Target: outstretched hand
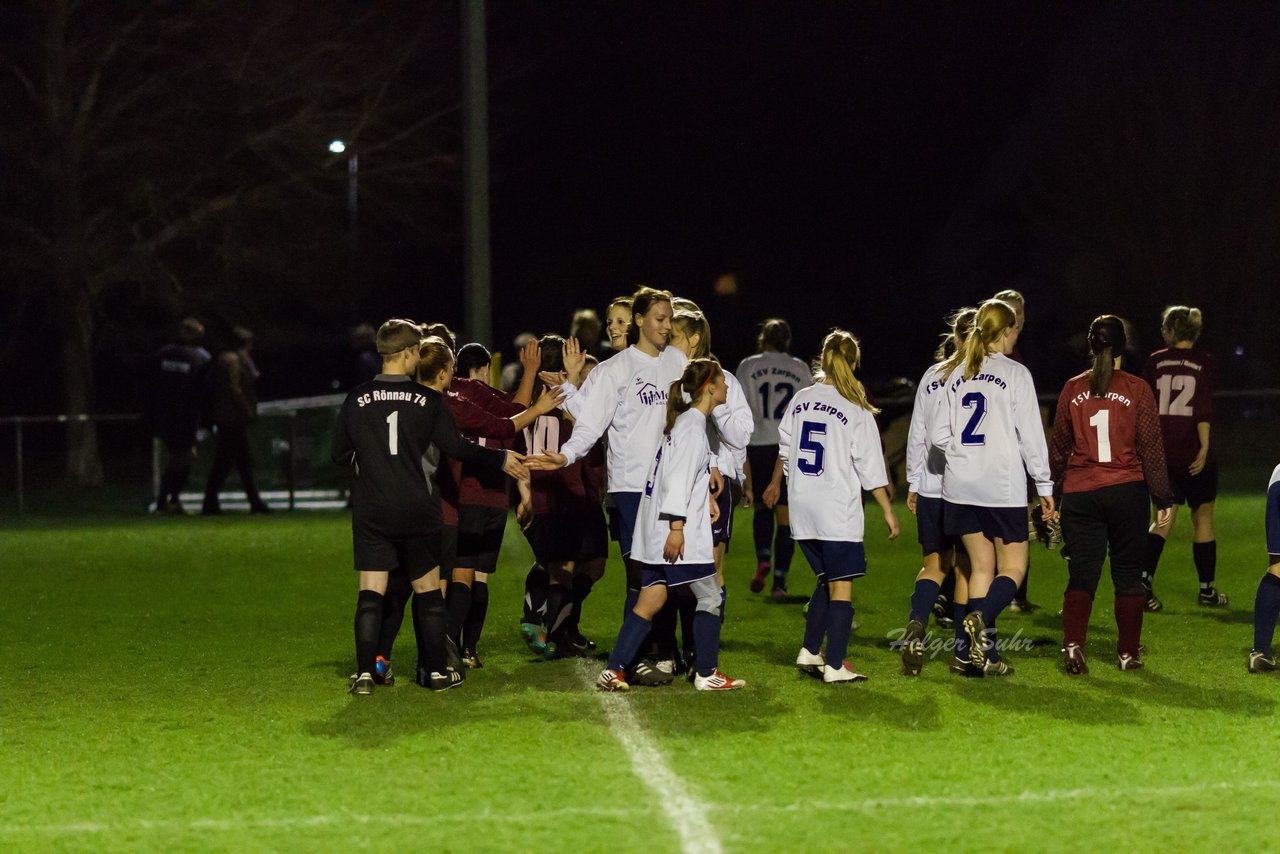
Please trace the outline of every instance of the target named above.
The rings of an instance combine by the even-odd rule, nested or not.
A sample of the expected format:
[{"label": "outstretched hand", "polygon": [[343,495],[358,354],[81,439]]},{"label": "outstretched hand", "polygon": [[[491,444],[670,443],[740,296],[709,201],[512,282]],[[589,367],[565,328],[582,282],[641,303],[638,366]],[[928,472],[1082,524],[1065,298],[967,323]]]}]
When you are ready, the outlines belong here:
[{"label": "outstretched hand", "polygon": [[510,476],[519,481],[525,482],[529,481],[530,477],[529,469],[525,464],[525,457],[517,452],[509,450],[505,452],[503,471]]},{"label": "outstretched hand", "polygon": [[539,371],[541,364],[541,352],[539,342],[535,339],[528,342],[521,350],[519,356],[520,363],[526,373],[535,373]]},{"label": "outstretched hand", "polygon": [[576,385],[580,380],[582,371],[585,365],[586,355],[576,337],[571,337],[566,340],[562,350],[565,370],[569,380]]},{"label": "outstretched hand", "polygon": [[524,464],[530,471],[553,471],[565,467],[567,463],[567,457],[562,454],[549,452],[538,455],[530,455],[524,458]]},{"label": "outstretched hand", "polygon": [[558,389],[548,385],[544,387],[542,392],[532,406],[533,411],[540,415],[546,415],[553,411],[566,399],[565,395],[561,394]]}]

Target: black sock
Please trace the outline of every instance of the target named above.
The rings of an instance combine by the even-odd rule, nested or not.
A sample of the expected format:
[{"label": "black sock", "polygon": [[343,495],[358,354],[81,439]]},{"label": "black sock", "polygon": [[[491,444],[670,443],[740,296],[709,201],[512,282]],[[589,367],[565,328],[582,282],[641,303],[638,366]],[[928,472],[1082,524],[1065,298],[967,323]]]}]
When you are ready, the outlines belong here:
[{"label": "black sock", "polygon": [[534,564],[527,573],[525,581],[525,589],[523,623],[536,624],[542,623],[545,610],[549,576],[546,570],[538,564]]},{"label": "black sock", "polygon": [[458,581],[454,581],[449,584],[447,599],[447,610],[448,614],[447,633],[457,647],[461,648],[463,628],[471,607],[472,592],[470,587]]},{"label": "black sock", "polygon": [[1253,650],[1264,653],[1270,658],[1273,654],[1273,638],[1278,616],[1280,616],[1280,577],[1267,572],[1263,576],[1256,591],[1254,615],[1254,637]]},{"label": "black sock", "polygon": [[774,511],[767,508],[762,505],[758,505],[754,508],[753,521],[753,539],[758,562],[769,562],[771,554],[771,546],[774,533]]},{"label": "black sock", "polygon": [[415,593],[413,600],[415,629],[421,627],[421,632],[418,636],[419,667],[429,672],[444,674],[447,669],[446,663],[447,611],[442,593],[438,589],[424,593]]},{"label": "black sock", "polygon": [[370,673],[374,672],[382,619],[383,595],[374,591],[360,590],[354,620],[354,627],[357,673]]},{"label": "black sock", "polygon": [[573,582],[571,592],[572,609],[567,620],[565,629],[566,633],[575,638],[581,636],[580,627],[580,620],[583,603],[590,593],[595,582],[591,577],[584,572],[576,572],[573,577]]},{"label": "black sock", "polygon": [[794,542],[791,536],[790,526],[778,524],[774,540],[773,583],[773,589],[785,589],[790,566],[794,552]]},{"label": "black sock", "polygon": [[403,573],[392,573],[383,601],[381,630],[377,648],[377,655],[390,660],[392,656],[393,645],[403,621],[405,606],[412,592],[412,588]]},{"label": "black sock", "polygon": [[675,660],[676,640],[675,636],[678,612],[673,596],[669,595],[666,601],[653,619],[650,637],[652,648],[652,655],[657,661]]},{"label": "black sock", "polygon": [[1202,543],[1193,543],[1192,547],[1193,553],[1193,559],[1199,579],[1202,590],[1212,588],[1216,577],[1216,540]]},{"label": "black sock", "polygon": [[1166,541],[1165,537],[1152,533],[1148,533],[1145,558],[1144,574],[1149,581],[1153,579]]},{"label": "black sock", "polygon": [[686,666],[696,660],[697,639],[695,631],[695,614],[698,602],[696,596],[690,595],[680,595],[675,601],[676,608],[680,625],[681,649],[681,658]]},{"label": "black sock", "polygon": [[944,607],[949,609],[951,604],[954,600],[955,582],[956,572],[948,572],[940,588],[939,595],[945,599]]},{"label": "black sock", "polygon": [[548,587],[546,599],[546,618],[544,623],[548,639],[557,636],[571,608],[571,588],[561,584],[552,584]]},{"label": "black sock", "polygon": [[1020,603],[1024,603],[1028,601],[1028,583],[1030,566],[1028,562],[1027,570],[1017,589],[1014,600]]},{"label": "black sock", "polygon": [[478,642],[486,619],[489,597],[489,587],[487,583],[477,579],[473,583],[471,590],[471,606],[464,624],[463,639],[463,648],[473,652],[477,649]]}]

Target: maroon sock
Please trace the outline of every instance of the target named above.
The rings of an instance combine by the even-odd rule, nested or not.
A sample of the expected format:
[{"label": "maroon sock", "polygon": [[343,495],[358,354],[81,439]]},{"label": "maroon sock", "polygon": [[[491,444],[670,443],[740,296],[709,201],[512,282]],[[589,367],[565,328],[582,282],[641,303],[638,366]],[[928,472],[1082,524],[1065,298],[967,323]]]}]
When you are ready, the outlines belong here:
[{"label": "maroon sock", "polygon": [[1062,616],[1064,636],[1064,646],[1074,643],[1084,648],[1093,601],[1093,596],[1084,590],[1075,588],[1068,588],[1064,595]]},{"label": "maroon sock", "polygon": [[1119,653],[1126,653],[1137,658],[1139,654],[1140,639],[1145,605],[1145,596],[1126,595],[1115,597],[1115,613],[1118,631],[1117,649]]}]

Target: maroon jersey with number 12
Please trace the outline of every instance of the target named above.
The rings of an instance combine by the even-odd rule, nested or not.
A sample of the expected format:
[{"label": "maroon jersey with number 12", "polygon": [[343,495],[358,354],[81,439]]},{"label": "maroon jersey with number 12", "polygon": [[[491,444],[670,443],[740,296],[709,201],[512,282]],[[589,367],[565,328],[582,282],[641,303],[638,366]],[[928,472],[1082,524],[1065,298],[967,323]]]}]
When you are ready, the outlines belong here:
[{"label": "maroon jersey with number 12", "polygon": [[1067,381],[1058,401],[1050,450],[1050,464],[1054,481],[1062,483],[1064,493],[1083,492],[1110,486],[1145,480],[1154,499],[1162,506],[1171,504],[1171,496],[1155,401],[1149,388],[1139,377],[1116,369],[1106,395],[1096,397],[1091,393],[1089,372],[1085,372]]},{"label": "maroon jersey with number 12", "polygon": [[1200,443],[1196,424],[1212,420],[1212,398],[1214,383],[1212,357],[1198,346],[1188,349],[1167,348],[1152,353],[1145,366],[1144,375],[1156,397],[1167,458],[1170,468],[1183,469],[1189,467],[1199,453]]}]

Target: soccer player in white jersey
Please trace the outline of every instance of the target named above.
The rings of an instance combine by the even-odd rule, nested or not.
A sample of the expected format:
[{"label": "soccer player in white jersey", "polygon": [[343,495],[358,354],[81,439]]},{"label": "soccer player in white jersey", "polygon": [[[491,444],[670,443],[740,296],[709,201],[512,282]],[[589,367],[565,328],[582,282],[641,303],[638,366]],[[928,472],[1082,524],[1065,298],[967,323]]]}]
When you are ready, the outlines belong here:
[{"label": "soccer player in white jersey", "polygon": [[772,318],[763,323],[757,339],[757,353],[744,359],[737,368],[736,377],[743,390],[754,420],[751,439],[747,451],[748,463],[745,469],[744,500],[753,505],[753,536],[758,566],[751,582],[751,592],[761,593],[767,576],[772,572],[772,596],[779,600],[787,597],[786,583],[794,548],[789,522],[787,493],[785,482],[775,508],[768,508],[761,499],[763,489],[752,490],[753,480],[763,488],[774,470],[778,451],[778,425],[795,393],[812,385],[812,372],[803,361],[789,354],[791,331],[787,320]]},{"label": "soccer player in white jersey", "polygon": [[[973,324],[978,310],[969,306],[954,313],[944,343],[938,347],[935,364],[925,371],[918,384],[909,430],[906,453],[909,510],[916,516],[918,537],[923,555],[923,566],[917,576],[910,602],[909,617],[902,644],[903,671],[905,675],[919,675],[924,662],[924,634],[931,611],[947,578],[951,575],[958,541],[946,534],[943,527],[942,484],[946,457],[929,443],[932,430],[939,420],[949,418],[946,390],[947,356],[960,346]],[[955,611],[956,646],[952,662],[952,671],[964,676],[969,672],[967,640],[962,625],[968,599],[965,579],[956,571],[957,588],[951,597]]]},{"label": "soccer player in white jersey", "polygon": [[[844,661],[853,621],[852,579],[865,576],[863,490],[870,491],[882,510],[891,540],[900,532],[887,492],[888,481],[879,431],[864,387],[854,374],[860,360],[859,342],[849,333],[836,328],[824,338],[817,384],[796,393],[779,424],[779,458],[763,499],[768,506],[777,505],[784,471],[788,482],[793,533],[819,581],[808,606],[803,645],[795,663],[802,671],[821,675],[826,683],[866,680]],[[825,635],[826,656],[820,651]]]},{"label": "soccer player in white jersey", "polygon": [[949,418],[939,419],[931,443],[944,451],[943,504],[944,532],[961,538],[970,561],[968,613],[963,624],[970,643],[970,662],[988,675],[1010,675],[1012,667],[988,655],[996,646],[987,631],[1015,596],[1027,563],[1027,474],[1033,479],[1045,519],[1055,517],[1047,449],[1034,384],[1028,370],[1007,356],[1016,344],[1018,335],[1015,311],[1001,300],[988,300],[980,306],[973,329],[947,365],[949,370],[947,388]]},{"label": "soccer player in white jersey", "polygon": [[[618,512],[621,553],[627,568],[627,590],[624,612],[629,614],[639,595],[643,570],[631,556],[635,519],[654,456],[662,440],[668,389],[682,374],[688,360],[679,349],[668,347],[672,313],[670,292],[643,287],[634,294],[632,303],[635,344],[604,361],[592,371],[582,388],[561,387],[568,395],[562,407],[576,420],[572,437],[557,452],[544,455],[553,466],[566,466],[585,456],[603,435],[608,438],[607,463],[608,488]],[[647,675],[657,684],[673,680],[672,671]]]},{"label": "soccer player in white jersey", "polygon": [[[722,591],[722,601],[725,594],[724,559],[732,532],[734,495],[741,487],[747,447],[753,428],[753,418],[740,385],[732,375],[725,371],[724,380],[728,387],[726,401],[714,409],[708,424],[708,436],[713,455],[713,495],[719,509],[718,517],[713,524],[713,539],[718,583]],[[711,329],[704,313],[691,301],[677,297],[673,302],[675,309],[669,346],[680,348],[689,359],[714,358],[710,352]],[[679,613],[684,641],[683,658],[686,669],[692,672],[691,650],[696,645],[692,630],[694,618],[693,600],[688,596],[673,598]],[[723,483],[722,488],[716,488],[714,474],[717,470]],[[723,600],[720,616],[724,616]]]},{"label": "soccer player in white jersey", "polygon": [[712,457],[706,425],[714,408],[724,404],[728,393],[723,371],[712,359],[694,359],[668,389],[665,429],[641,498],[631,555],[642,566],[642,589],[633,607],[628,610],[605,670],[600,673],[597,683],[602,690],[625,690],[629,687],[625,669],[650,631],[651,620],[667,600],[668,588],[688,585],[697,600],[694,631],[697,636],[695,688],[701,691],[720,691],[741,688],[746,682],[723,675],[718,668],[721,596],[715,572],[711,525],[718,509],[709,492]]}]

